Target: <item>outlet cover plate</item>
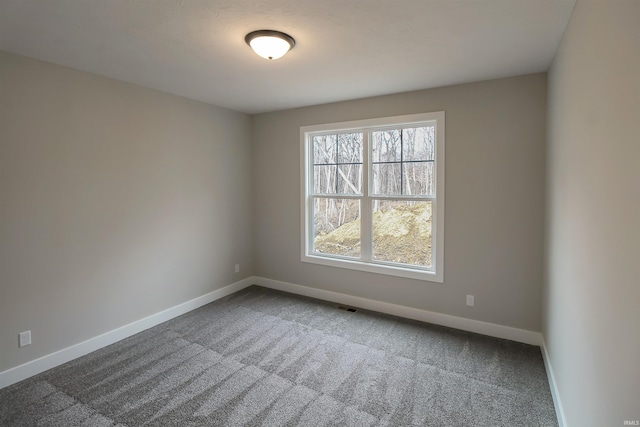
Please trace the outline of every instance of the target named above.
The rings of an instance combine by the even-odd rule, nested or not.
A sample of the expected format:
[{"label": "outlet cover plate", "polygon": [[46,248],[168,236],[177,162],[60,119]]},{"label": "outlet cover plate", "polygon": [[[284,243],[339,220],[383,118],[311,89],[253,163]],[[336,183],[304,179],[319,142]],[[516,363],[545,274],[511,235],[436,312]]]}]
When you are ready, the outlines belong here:
[{"label": "outlet cover plate", "polygon": [[19,333],[19,347],[22,347],[27,346],[31,344],[31,330]]}]

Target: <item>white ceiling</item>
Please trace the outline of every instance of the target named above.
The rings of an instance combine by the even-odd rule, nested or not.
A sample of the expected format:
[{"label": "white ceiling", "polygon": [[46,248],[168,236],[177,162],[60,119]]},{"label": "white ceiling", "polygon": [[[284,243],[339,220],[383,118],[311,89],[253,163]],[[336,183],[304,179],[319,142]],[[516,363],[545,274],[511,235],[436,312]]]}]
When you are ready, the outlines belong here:
[{"label": "white ceiling", "polygon": [[[255,113],[545,71],[550,65],[576,0],[0,0],[0,49],[137,84],[248,113]],[[296,39],[296,47],[282,59],[270,62],[255,55],[243,41],[246,33],[258,29],[273,29],[286,32]]]}]

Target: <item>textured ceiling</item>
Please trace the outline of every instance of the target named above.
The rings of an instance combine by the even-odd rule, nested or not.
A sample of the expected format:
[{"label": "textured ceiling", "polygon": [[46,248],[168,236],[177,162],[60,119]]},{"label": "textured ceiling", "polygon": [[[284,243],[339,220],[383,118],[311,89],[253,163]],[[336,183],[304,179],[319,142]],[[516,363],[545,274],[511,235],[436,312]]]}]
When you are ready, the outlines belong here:
[{"label": "textured ceiling", "polygon": [[[243,112],[254,113],[544,71],[548,69],[576,0],[184,0],[0,0],[0,49],[180,95]],[[296,47],[282,59],[270,62],[255,55],[243,41],[246,33],[258,29],[273,29],[287,32],[296,39]]]}]

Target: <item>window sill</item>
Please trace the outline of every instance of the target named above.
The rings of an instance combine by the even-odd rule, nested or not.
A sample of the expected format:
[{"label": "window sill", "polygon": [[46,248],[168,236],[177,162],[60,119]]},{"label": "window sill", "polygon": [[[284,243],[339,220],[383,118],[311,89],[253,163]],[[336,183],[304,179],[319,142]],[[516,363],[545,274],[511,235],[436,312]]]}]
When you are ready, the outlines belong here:
[{"label": "window sill", "polygon": [[300,261],[339,268],[343,268],[393,276],[439,283],[443,283],[443,277],[442,272],[437,272],[415,268],[397,266],[379,263],[368,262],[343,258],[333,258],[322,256],[304,254]]}]

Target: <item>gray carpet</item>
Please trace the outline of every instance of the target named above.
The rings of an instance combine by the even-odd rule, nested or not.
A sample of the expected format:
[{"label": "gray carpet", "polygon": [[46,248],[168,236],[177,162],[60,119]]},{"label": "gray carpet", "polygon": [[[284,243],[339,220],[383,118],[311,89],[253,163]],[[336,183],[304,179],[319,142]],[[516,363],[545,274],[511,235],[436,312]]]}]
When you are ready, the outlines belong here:
[{"label": "gray carpet", "polygon": [[146,331],[0,391],[0,426],[11,426],[299,426],[557,426],[553,404],[539,347],[531,346],[362,310],[348,313],[334,304],[253,286]]}]

